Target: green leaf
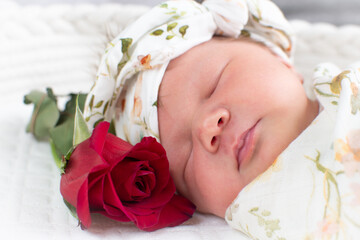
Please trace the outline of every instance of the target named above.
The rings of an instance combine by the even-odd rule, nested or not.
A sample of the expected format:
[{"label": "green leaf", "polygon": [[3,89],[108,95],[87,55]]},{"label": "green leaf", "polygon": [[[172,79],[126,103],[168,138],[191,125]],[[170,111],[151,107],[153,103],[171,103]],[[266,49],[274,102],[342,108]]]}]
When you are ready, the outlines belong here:
[{"label": "green leaf", "polygon": [[167,31],[170,31],[176,27],[178,23],[177,22],[173,22],[173,23],[167,25]]},{"label": "green leaf", "polygon": [[104,107],[103,112],[103,114],[104,116],[108,108],[110,102],[108,101],[107,101]]},{"label": "green leaf", "polygon": [[170,40],[176,35],[168,35],[166,38],[166,40]]},{"label": "green leaf", "polygon": [[115,124],[116,123],[112,120],[110,123],[109,129],[108,132],[114,135],[116,135]]},{"label": "green leaf", "polygon": [[94,123],[93,128],[95,128],[100,122],[104,121],[104,118],[101,118],[99,119]]},{"label": "green leaf", "polygon": [[250,33],[248,30],[241,30],[241,36],[248,37],[250,37],[251,34]]},{"label": "green leaf", "polygon": [[261,18],[261,17],[262,16],[258,17],[252,14],[253,19],[257,22],[260,22]]},{"label": "green leaf", "polygon": [[50,135],[51,141],[54,147],[59,158],[61,159],[63,155],[65,155],[73,145],[74,125],[75,114],[76,110],[76,102],[78,98],[80,110],[82,110],[85,104],[86,94],[69,94],[70,98],[66,104],[63,112],[61,112],[60,118],[56,126],[50,130]]},{"label": "green leaf", "polygon": [[123,38],[121,39],[120,39],[122,43],[122,52],[123,54],[127,52],[132,43],[133,39],[131,38]]},{"label": "green leaf", "polygon": [[72,216],[78,220],[79,220],[78,216],[77,215],[76,208],[67,201],[64,199],[63,199],[65,204],[68,208],[69,209]]},{"label": "green leaf", "polygon": [[65,173],[65,171],[66,167],[71,155],[75,148],[74,146],[70,147],[70,148],[66,154],[64,155],[59,155],[57,151],[56,147],[52,140],[50,140],[51,151],[54,159],[55,163],[59,170],[61,175]]},{"label": "green leaf", "polygon": [[92,110],[94,102],[94,96],[93,94],[90,100],[89,105],[90,110]]},{"label": "green leaf", "polygon": [[29,104],[34,103],[34,109],[32,114],[31,119],[27,126],[26,130],[34,135],[36,139],[41,140],[45,140],[49,138],[49,133],[50,129],[54,127],[59,119],[60,113],[53,95],[49,96],[49,95],[39,91],[33,91],[24,97],[24,103]]},{"label": "green leaf", "polygon": [[66,155],[63,156],[61,160],[60,169],[61,174],[64,174],[65,172],[66,167],[71,156],[76,147],[74,146],[72,146],[68,151],[66,154]]},{"label": "green leaf", "polygon": [[118,67],[118,71],[119,73],[128,61],[122,61],[124,62],[120,62],[117,67]]},{"label": "green leaf", "polygon": [[[68,115],[68,117],[74,119],[77,103],[76,102],[78,99],[78,104],[80,108],[81,111],[83,111],[87,94],[84,94],[80,93],[78,94],[69,94],[70,98],[68,102],[66,103],[64,112],[63,113]],[[70,113],[70,117],[69,115]]]},{"label": "green leaf", "polygon": [[179,31],[181,34],[183,38],[184,36],[185,35],[187,30],[189,26],[187,25],[185,25],[179,28]]},{"label": "green leaf", "polygon": [[317,88],[315,88],[315,91],[320,95],[326,97],[337,97],[337,98],[340,96],[333,94],[328,94],[323,92]]},{"label": "green leaf", "polygon": [[65,156],[64,154],[64,158],[66,161],[70,160],[70,158],[72,154],[76,147],[74,146],[72,146],[69,150]]},{"label": "green leaf", "polygon": [[172,15],[177,13],[176,10],[175,11],[171,11],[166,13],[168,15]]},{"label": "green leaf", "polygon": [[46,94],[42,92],[35,90],[32,91],[28,94],[24,96],[24,102],[25,104],[38,103],[42,98],[46,97]]},{"label": "green leaf", "polygon": [[263,210],[261,214],[262,216],[266,217],[271,215],[271,212],[267,210]]},{"label": "green leaf", "polygon": [[48,97],[54,101],[56,104],[57,102],[57,101],[56,97],[53,92],[51,88],[46,88],[46,90]]},{"label": "green leaf", "polygon": [[100,108],[102,106],[103,102],[103,100],[99,101],[94,107],[95,108]]},{"label": "green leaf", "polygon": [[74,123],[74,130],[73,141],[73,145],[76,145],[80,143],[89,138],[91,134],[88,128],[85,120],[81,111],[79,107],[78,100],[77,98],[77,100],[76,109]]},{"label": "green leaf", "polygon": [[260,209],[257,207],[255,207],[249,210],[251,211],[248,212],[256,212]]},{"label": "green leaf", "polygon": [[164,3],[159,6],[162,8],[168,8],[168,4],[166,3]]},{"label": "green leaf", "polygon": [[156,36],[157,36],[161,35],[164,31],[162,29],[158,29],[154,31],[150,34]]},{"label": "green leaf", "polygon": [[59,170],[60,170],[61,174],[63,174],[63,171],[61,171],[63,163],[61,156],[59,156],[55,146],[52,140],[50,140],[50,142],[51,152],[54,159],[55,163]]},{"label": "green leaf", "polygon": [[73,145],[74,122],[74,119],[69,118],[64,122],[60,125],[56,126],[55,128],[51,129],[50,134],[52,142],[55,147],[57,152],[60,157],[66,154],[68,151]]}]

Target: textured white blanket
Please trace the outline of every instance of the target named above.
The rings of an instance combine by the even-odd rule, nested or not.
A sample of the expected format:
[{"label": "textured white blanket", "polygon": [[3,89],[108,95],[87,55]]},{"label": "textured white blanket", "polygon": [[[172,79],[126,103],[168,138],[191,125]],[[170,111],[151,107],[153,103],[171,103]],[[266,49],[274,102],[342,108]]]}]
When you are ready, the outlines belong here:
[{"label": "textured white blanket", "polygon": [[[0,113],[0,207],[0,239],[170,239],[248,239],[232,228],[221,218],[196,213],[193,218],[181,226],[164,229],[151,233],[140,232],[131,224],[117,223],[97,215],[91,230],[83,231],[77,226],[77,222],[71,217],[63,203],[59,191],[59,175],[53,162],[48,144],[36,142],[30,135],[25,133],[25,127],[32,111],[31,107],[23,105],[21,97],[33,89],[43,90],[48,86],[52,87],[56,94],[83,91],[87,91],[92,85],[100,58],[109,35],[114,35],[129,22],[148,9],[144,6],[134,5],[61,5],[45,7],[30,6],[24,7],[2,1],[0,7],[0,101],[3,107]],[[312,70],[318,62],[331,61],[341,66],[360,59],[360,27],[354,26],[337,27],[326,24],[311,24],[301,21],[292,22],[299,36],[295,65],[308,80],[312,74]]]}]

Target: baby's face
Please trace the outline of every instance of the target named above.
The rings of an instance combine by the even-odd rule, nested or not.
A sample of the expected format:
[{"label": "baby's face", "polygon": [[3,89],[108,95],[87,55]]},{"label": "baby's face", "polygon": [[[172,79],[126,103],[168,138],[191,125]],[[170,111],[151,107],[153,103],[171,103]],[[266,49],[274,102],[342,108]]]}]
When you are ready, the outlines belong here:
[{"label": "baby's face", "polygon": [[299,76],[266,48],[252,42],[237,40],[220,40],[216,38],[193,48],[170,62],[159,90],[158,112],[161,143],[166,150],[170,165],[170,171],[178,191],[196,204],[199,210],[223,217],[226,209],[242,188],[268,168],[282,151],[289,145],[314,118],[317,113],[317,106],[307,99]]}]

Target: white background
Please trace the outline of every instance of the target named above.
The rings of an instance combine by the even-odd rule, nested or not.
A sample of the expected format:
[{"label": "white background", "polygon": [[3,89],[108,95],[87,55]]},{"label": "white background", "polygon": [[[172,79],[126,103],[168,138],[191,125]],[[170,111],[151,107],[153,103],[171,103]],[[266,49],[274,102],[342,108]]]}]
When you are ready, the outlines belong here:
[{"label": "white background", "polygon": [[[337,25],[350,24],[360,24],[360,0],[285,0],[273,0],[283,11],[289,19],[301,19],[313,22],[329,22]],[[136,4],[142,4],[152,6],[163,1],[164,0],[9,0],[24,4],[40,4],[45,5],[57,3],[73,3],[75,4],[88,2],[97,4],[100,3],[112,2]]]}]

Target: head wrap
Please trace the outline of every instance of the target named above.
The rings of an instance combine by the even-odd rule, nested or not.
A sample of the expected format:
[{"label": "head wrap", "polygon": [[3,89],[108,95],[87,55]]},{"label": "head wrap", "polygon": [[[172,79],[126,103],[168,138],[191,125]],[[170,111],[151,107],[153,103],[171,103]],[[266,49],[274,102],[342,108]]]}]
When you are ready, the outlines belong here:
[{"label": "head wrap", "polygon": [[97,75],[97,80],[88,95],[84,110],[84,117],[91,130],[97,122],[104,120],[109,121],[114,120],[116,135],[132,144],[138,143],[145,136],[153,136],[160,142],[158,125],[157,106],[158,90],[168,63],[191,48],[210,39],[215,35],[237,38],[241,35],[262,42],[287,62],[291,64],[293,48],[293,35],[290,25],[276,5],[268,0],[206,0],[201,4],[191,0],[173,0],[159,4],[127,27],[113,40],[109,43],[102,58]]}]

